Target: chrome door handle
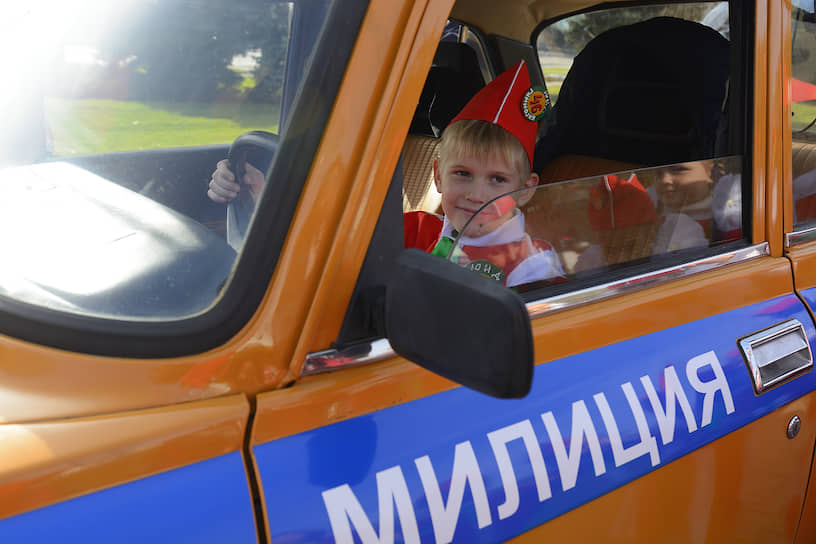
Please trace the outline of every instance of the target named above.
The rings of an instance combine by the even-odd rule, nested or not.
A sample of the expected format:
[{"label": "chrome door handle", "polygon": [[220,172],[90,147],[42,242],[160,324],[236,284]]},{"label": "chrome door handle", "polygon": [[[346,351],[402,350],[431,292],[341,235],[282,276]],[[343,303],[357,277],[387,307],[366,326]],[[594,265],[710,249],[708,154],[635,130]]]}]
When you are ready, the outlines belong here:
[{"label": "chrome door handle", "polygon": [[755,393],[760,394],[803,373],[808,372],[813,366],[812,354],[804,327],[797,319],[791,319],[754,333],[738,340],[738,344],[752,377]]}]

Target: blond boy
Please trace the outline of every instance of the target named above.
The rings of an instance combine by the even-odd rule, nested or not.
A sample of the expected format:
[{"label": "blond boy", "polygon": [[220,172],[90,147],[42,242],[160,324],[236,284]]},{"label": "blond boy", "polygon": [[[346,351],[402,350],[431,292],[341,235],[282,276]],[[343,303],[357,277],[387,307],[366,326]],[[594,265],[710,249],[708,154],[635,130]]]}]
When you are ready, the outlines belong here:
[{"label": "blond boy", "polygon": [[[510,286],[542,280],[563,281],[564,275],[558,257],[550,244],[542,240],[533,240],[525,231],[524,216],[518,207],[530,199],[533,189],[538,183],[538,176],[531,171],[537,116],[530,112],[542,97],[539,90],[531,89],[526,67],[523,61],[499,76],[472,99],[443,132],[439,156],[433,166],[435,185],[440,194],[444,218],[423,212],[405,213],[405,246],[423,249],[442,256],[453,254],[457,263]],[[457,247],[450,251],[457,237]]]}]

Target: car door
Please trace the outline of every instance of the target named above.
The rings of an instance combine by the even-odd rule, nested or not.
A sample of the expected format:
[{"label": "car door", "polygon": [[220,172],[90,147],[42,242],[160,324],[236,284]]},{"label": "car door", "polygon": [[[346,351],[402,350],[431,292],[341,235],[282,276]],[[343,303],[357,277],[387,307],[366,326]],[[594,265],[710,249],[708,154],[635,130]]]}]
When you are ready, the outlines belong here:
[{"label": "car door", "polygon": [[[357,313],[349,301],[375,292],[380,280],[368,265],[383,260],[400,241],[380,242],[394,208],[386,193],[409,169],[396,155],[404,140],[438,38],[450,15],[468,26],[455,40],[475,39],[491,55],[493,39],[524,39],[524,29],[514,34],[485,3],[463,1],[401,6],[385,16],[373,2],[343,85],[355,90],[373,80],[378,91],[375,104],[363,93],[342,94],[332,118],[338,135],[347,127],[372,122],[355,160],[361,167],[352,179],[332,177],[332,186],[320,182],[329,170],[315,169],[306,194],[346,203],[317,227],[305,228],[315,213],[302,208],[289,233],[294,246],[329,232],[338,234],[319,248],[324,262],[292,361],[293,387],[258,395],[250,445],[262,492],[267,535],[271,541],[418,542],[541,540],[633,542],[638,541],[794,541],[802,511],[816,434],[808,423],[815,415],[810,346],[816,332],[809,311],[797,295],[783,245],[783,160],[778,137],[783,102],[776,84],[782,56],[774,37],[784,32],[786,15],[776,3],[729,4],[726,75],[716,111],[725,114],[730,133],[714,159],[732,163],[729,205],[737,202],[736,229],[698,245],[625,257],[587,275],[569,272],[569,282],[522,291],[532,327],[536,364],[530,393],[520,400],[494,399],[431,374],[394,355],[384,338],[369,337],[333,345]],[[612,179],[655,181],[661,168],[712,157],[689,154],[668,160],[646,153],[659,135],[644,129],[661,104],[677,104],[678,89],[662,82],[649,88],[672,91],[645,116],[644,124],[606,126],[617,137],[640,136],[630,155],[611,156],[599,150],[563,149],[556,156],[581,173],[560,178],[586,189],[577,209],[587,213],[593,188]],[[556,244],[576,239],[573,226],[587,219],[557,206],[546,207],[549,232],[564,234]],[[462,328],[427,314],[426,320],[451,329],[448,348],[469,341]],[[501,20],[525,19],[524,7],[506,3]],[[371,27],[375,22],[401,30],[387,40]],[[330,157],[349,144],[337,138],[321,149]],[[563,263],[574,253],[576,244],[556,246]],[[625,24],[640,22],[626,6],[618,8]],[[637,97],[635,80],[621,80],[620,88]],[[479,37],[478,29],[499,32],[499,37]],[[585,141],[603,131],[588,125]],[[358,111],[372,111],[371,117],[348,119]],[[559,183],[538,189],[554,195]],[[701,20],[707,10],[691,9]],[[479,316],[460,316],[469,324]]]}]

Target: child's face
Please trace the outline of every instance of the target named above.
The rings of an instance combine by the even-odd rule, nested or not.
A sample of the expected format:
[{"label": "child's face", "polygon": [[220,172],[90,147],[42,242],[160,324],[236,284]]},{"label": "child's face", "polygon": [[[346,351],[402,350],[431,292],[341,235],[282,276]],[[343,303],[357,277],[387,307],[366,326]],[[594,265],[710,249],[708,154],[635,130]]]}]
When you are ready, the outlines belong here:
[{"label": "child's face", "polygon": [[683,206],[700,201],[709,194],[712,182],[709,164],[705,161],[674,164],[668,167],[659,169],[657,179],[656,189],[659,202],[669,210],[680,210]]},{"label": "child's face", "polygon": [[[486,158],[474,156],[451,156],[442,161],[434,161],[434,176],[437,189],[441,194],[441,203],[445,215],[456,230],[461,232],[468,220],[487,202],[507,192],[537,185],[539,176],[532,173],[528,179],[522,180],[517,168],[507,162],[500,153],[495,153]],[[471,237],[478,237],[493,231],[513,217],[515,208],[504,206],[502,211],[485,210],[471,224],[465,234]]]}]

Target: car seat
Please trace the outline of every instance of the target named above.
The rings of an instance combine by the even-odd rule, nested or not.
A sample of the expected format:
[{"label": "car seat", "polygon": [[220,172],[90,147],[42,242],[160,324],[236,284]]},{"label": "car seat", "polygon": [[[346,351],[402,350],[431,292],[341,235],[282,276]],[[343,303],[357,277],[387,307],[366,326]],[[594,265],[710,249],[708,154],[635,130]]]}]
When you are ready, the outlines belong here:
[{"label": "car seat", "polygon": [[792,170],[795,216],[795,223],[801,223],[816,220],[816,195],[813,191],[812,175],[808,176],[809,172],[816,170],[816,142],[795,139],[792,143]]},{"label": "car seat", "polygon": [[669,17],[660,17],[608,30],[594,38],[576,57],[562,85],[552,116],[553,120],[536,147],[535,170],[541,172],[554,158],[568,155],[587,156],[650,166],[710,158],[716,155],[716,144],[725,131],[727,82],[729,75],[729,42],[715,30],[695,22]]}]

